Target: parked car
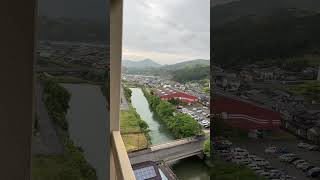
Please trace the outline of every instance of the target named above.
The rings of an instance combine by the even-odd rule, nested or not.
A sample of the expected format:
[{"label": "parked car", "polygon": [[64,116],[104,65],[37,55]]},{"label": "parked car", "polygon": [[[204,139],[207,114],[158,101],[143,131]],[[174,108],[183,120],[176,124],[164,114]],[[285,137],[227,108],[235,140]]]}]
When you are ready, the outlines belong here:
[{"label": "parked car", "polygon": [[265,149],[265,153],[273,153],[277,152],[277,148],[273,146],[271,147],[269,147]]},{"label": "parked car", "polygon": [[309,163],[305,162],[303,163],[298,164],[295,166],[299,169],[303,169],[302,170],[310,165]]},{"label": "parked car", "polygon": [[302,159],[298,159],[296,160],[291,162],[292,164],[296,166],[301,163],[305,163],[306,161]]},{"label": "parked car", "polygon": [[282,161],[288,162],[294,159],[295,157],[296,159],[296,154],[290,153],[286,154],[284,154],[279,156],[281,162]]},{"label": "parked car", "polygon": [[283,154],[288,154],[289,152],[287,148],[282,147],[278,149],[278,153]]},{"label": "parked car", "polygon": [[247,150],[240,148],[235,148],[231,150],[232,154],[237,155],[243,156],[247,156],[249,154]]},{"label": "parked car", "polygon": [[252,161],[255,161],[253,162],[260,166],[265,166],[271,164],[269,162],[261,158],[256,158]]},{"label": "parked car", "polygon": [[307,172],[307,176],[310,177],[316,177],[320,176],[320,168],[319,167],[315,167],[311,169]]},{"label": "parked car", "polygon": [[314,165],[310,165],[306,167],[304,167],[302,168],[303,172],[306,172],[315,167]]},{"label": "parked car", "polygon": [[309,144],[302,142],[298,143],[297,146],[298,148],[302,148],[306,149],[309,145]]},{"label": "parked car", "polygon": [[231,146],[232,146],[232,142],[228,140],[222,140],[220,143],[224,145]]},{"label": "parked car", "polygon": [[234,156],[231,161],[237,164],[249,164],[250,163],[249,159],[244,157],[245,156]]},{"label": "parked car", "polygon": [[305,148],[311,151],[316,151],[320,150],[319,146],[315,145],[310,145]]}]

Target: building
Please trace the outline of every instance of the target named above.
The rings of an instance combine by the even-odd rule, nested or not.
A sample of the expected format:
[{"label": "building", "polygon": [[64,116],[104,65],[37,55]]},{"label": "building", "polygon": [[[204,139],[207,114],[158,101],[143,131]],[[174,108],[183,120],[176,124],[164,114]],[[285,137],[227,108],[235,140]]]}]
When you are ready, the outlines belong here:
[{"label": "building", "polygon": [[213,102],[213,107],[215,112],[221,115],[222,119],[232,127],[250,131],[257,130],[270,130],[279,129],[281,121],[280,120],[280,113],[274,111],[254,104],[250,102],[230,97],[222,96],[216,96]]},{"label": "building", "polygon": [[189,103],[187,104],[193,103],[198,101],[198,97],[191,95],[188,94],[180,91],[173,90],[173,89],[166,88],[164,89],[157,89],[154,91],[156,95],[160,97],[161,100],[163,100],[177,99],[181,100],[182,102]]}]

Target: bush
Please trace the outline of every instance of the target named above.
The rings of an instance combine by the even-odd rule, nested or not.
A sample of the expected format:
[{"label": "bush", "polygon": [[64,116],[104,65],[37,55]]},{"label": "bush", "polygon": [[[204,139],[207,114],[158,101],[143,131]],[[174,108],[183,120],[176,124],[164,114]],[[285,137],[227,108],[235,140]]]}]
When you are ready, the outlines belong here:
[{"label": "bush", "polygon": [[68,124],[66,119],[65,116],[68,110],[69,106],[69,101],[71,97],[71,94],[64,88],[57,83],[53,81],[47,80],[45,83],[44,94],[45,92],[44,101],[49,115],[52,120],[63,129],[66,130],[68,129]]},{"label": "bush", "polygon": [[176,113],[176,115],[173,115],[175,108],[172,104],[166,101],[162,101],[160,98],[149,93],[144,89],[143,91],[149,103],[150,107],[160,118],[165,124],[167,127],[176,138],[182,138],[194,136],[202,134],[202,128],[200,124],[198,124],[196,120],[189,116],[181,113]]}]

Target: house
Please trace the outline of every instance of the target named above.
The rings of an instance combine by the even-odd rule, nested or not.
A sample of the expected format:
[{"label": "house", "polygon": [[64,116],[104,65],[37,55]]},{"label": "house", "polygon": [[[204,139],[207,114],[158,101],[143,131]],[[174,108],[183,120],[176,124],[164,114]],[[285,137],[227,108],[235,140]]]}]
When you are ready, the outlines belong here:
[{"label": "house", "polygon": [[216,76],[215,83],[219,86],[225,90],[230,91],[237,91],[239,88],[241,84],[240,80],[237,78],[235,74],[222,74],[218,76]]}]

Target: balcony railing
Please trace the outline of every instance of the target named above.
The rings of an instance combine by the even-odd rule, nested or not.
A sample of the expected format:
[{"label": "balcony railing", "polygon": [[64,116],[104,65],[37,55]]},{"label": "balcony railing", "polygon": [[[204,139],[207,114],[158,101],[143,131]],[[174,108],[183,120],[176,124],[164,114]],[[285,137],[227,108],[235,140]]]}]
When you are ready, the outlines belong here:
[{"label": "balcony railing", "polygon": [[120,131],[113,131],[112,134],[112,142],[111,142],[113,158],[114,161],[115,173],[113,173],[116,177],[113,179],[120,180],[135,180],[135,178],[126,150],[124,143],[121,136]]}]

